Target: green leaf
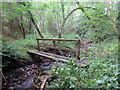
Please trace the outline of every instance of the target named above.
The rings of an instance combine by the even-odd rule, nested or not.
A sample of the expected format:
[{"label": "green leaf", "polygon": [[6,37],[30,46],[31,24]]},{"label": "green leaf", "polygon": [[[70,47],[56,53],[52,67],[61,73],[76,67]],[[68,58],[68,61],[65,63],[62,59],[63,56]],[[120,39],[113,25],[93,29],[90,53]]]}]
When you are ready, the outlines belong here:
[{"label": "green leaf", "polygon": [[102,81],[104,80],[98,80],[95,82],[100,83],[104,82]]},{"label": "green leaf", "polygon": [[75,88],[75,85],[73,84],[71,84],[69,88]]}]

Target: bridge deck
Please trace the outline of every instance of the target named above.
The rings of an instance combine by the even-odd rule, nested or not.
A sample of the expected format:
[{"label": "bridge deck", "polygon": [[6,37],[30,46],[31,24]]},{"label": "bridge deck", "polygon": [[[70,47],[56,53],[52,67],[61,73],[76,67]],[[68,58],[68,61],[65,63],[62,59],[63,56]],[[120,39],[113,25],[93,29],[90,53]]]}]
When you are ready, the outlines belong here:
[{"label": "bridge deck", "polygon": [[90,64],[91,62],[83,60],[81,61],[77,59],[71,57],[67,57],[59,55],[54,54],[41,51],[35,50],[29,50],[28,53],[33,54],[34,54],[47,58],[52,59],[58,61],[67,62],[72,59],[75,60],[80,67],[84,67]]}]

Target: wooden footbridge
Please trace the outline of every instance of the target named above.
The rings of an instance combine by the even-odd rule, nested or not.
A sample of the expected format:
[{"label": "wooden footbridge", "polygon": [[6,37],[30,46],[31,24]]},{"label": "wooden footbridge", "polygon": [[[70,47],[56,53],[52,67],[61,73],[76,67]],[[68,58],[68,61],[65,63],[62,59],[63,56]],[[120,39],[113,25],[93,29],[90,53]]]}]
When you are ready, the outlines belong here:
[{"label": "wooden footbridge", "polygon": [[[90,62],[89,61],[81,60],[80,59],[80,47],[81,43],[80,45],[80,39],[45,39],[41,38],[43,39],[40,38],[35,39],[37,40],[37,46],[38,50],[29,50],[28,53],[33,54],[40,55],[38,56],[44,57],[50,59],[57,60],[58,61],[67,62],[72,59],[76,61],[77,63],[77,65],[78,63],[80,67],[82,67],[90,64]],[[45,52],[41,50],[41,47],[55,49],[59,50],[63,50],[73,52],[77,53],[75,54],[77,55],[73,58],[74,57],[68,57],[64,56],[51,53]],[[75,49],[61,48],[57,47],[56,42],[59,42],[60,44],[61,41],[66,42],[76,42],[75,46],[77,47]],[[41,46],[40,41],[52,41],[53,45],[54,46],[48,46],[42,45]]]}]

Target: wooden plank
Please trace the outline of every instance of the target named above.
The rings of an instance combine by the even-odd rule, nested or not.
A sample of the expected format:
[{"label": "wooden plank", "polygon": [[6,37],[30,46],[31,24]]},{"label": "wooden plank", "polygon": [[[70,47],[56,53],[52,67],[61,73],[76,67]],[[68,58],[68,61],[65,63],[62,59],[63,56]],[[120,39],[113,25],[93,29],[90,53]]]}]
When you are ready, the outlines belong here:
[{"label": "wooden plank", "polygon": [[[70,58],[58,55],[53,54],[40,51],[34,51],[30,50],[32,51],[28,51],[28,53],[36,54],[41,56],[47,58],[55,60],[59,60],[63,62],[67,62],[71,59]],[[83,67],[84,67],[90,64],[92,62],[88,61],[84,61],[86,60],[81,61],[77,59],[73,58],[76,62],[78,65],[78,66]]]},{"label": "wooden plank", "polygon": [[78,49],[77,54],[77,59],[81,60],[80,59],[80,41],[78,41],[77,44],[77,51]]},{"label": "wooden plank", "polygon": [[54,40],[53,42],[53,46],[56,47],[56,44]]},{"label": "wooden plank", "polygon": [[34,51],[36,52],[48,55],[53,56],[60,58],[66,59],[69,60],[70,58],[63,56],[58,55],[50,53],[39,51]]},{"label": "wooden plank", "polygon": [[40,49],[40,44],[38,39],[37,41],[37,47],[39,51]]},{"label": "wooden plank", "polygon": [[62,62],[67,62],[68,60],[56,57],[48,55],[34,51],[28,51],[28,53],[36,54],[50,59],[64,61]]},{"label": "wooden plank", "polygon": [[51,39],[39,38],[35,39],[38,40],[42,40],[46,41],[44,40],[53,41],[80,41],[80,39]]}]

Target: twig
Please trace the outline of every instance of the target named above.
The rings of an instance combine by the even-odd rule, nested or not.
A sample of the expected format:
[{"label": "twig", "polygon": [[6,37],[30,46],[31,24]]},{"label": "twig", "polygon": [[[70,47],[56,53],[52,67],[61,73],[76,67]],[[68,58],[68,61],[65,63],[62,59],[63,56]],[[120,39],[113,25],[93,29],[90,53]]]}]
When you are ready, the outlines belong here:
[{"label": "twig", "polygon": [[40,90],[43,90],[45,86],[46,82],[48,78],[48,76],[45,77],[47,78],[45,78],[43,83],[42,84],[40,88]]},{"label": "twig", "polygon": [[7,83],[7,81],[3,73],[1,67],[0,69],[1,75],[6,83]]}]

